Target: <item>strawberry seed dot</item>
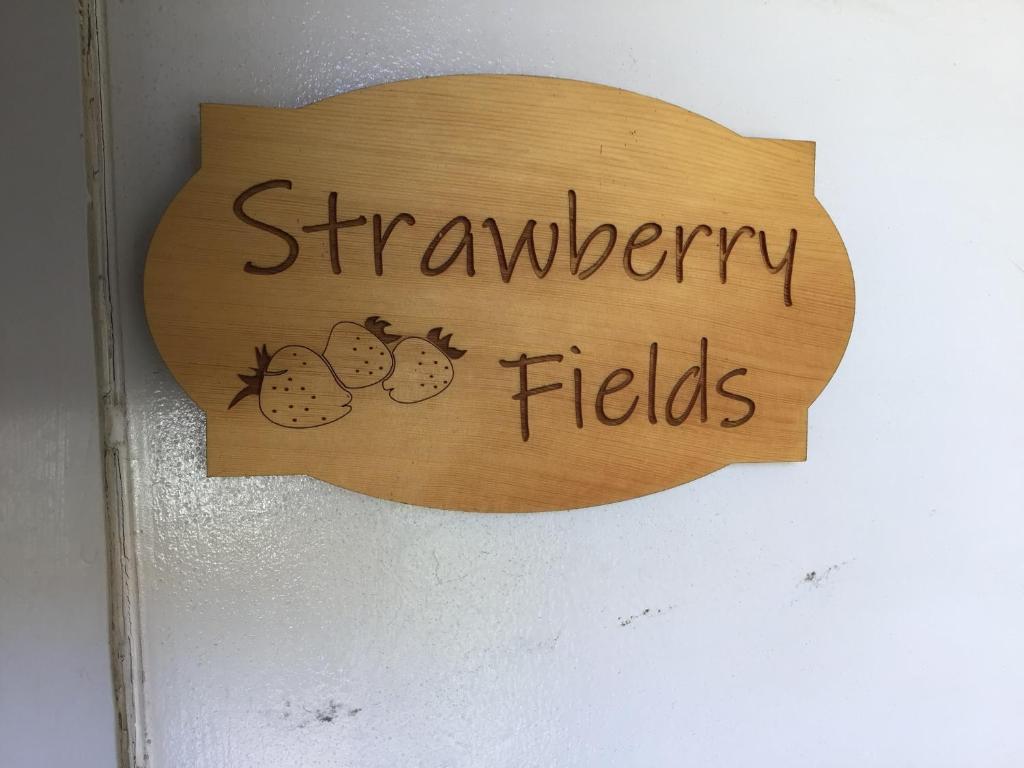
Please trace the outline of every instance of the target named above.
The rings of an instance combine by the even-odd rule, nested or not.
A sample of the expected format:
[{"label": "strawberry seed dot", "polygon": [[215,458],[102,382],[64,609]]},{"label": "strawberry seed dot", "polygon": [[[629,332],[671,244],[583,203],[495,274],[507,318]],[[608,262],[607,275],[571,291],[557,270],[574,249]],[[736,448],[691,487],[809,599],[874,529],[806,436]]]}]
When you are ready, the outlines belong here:
[{"label": "strawberry seed dot", "polygon": [[303,410],[308,412],[309,410],[308,406],[307,408],[306,406]]},{"label": "strawberry seed dot", "polygon": [[316,399],[316,395],[311,395],[311,399]]},{"label": "strawberry seed dot", "polygon": [[297,420],[298,419],[294,418],[292,420],[293,424],[295,422],[297,422]]},{"label": "strawberry seed dot", "polygon": [[357,351],[357,348],[352,348],[352,351]]},{"label": "strawberry seed dot", "polygon": [[287,392],[289,391],[289,388],[288,387],[284,387],[284,391]]}]

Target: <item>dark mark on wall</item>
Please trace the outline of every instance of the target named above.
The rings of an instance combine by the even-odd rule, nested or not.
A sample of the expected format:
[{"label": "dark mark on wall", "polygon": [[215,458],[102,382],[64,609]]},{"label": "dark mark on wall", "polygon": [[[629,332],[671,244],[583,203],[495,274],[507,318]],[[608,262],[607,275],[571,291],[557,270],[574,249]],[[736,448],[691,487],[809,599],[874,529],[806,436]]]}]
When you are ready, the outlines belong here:
[{"label": "dark mark on wall", "polygon": [[333,722],[337,714],[339,708],[337,703],[333,700],[330,700],[327,707],[322,709],[318,709],[315,713],[317,721],[324,723]]},{"label": "dark mark on wall", "polygon": [[834,564],[821,571],[816,569],[808,571],[801,577],[796,586],[800,590],[800,594],[794,597],[787,605],[794,606],[805,594],[802,587],[809,586],[817,589],[821,587],[823,583],[831,577],[834,572],[853,562],[854,558]]},{"label": "dark mark on wall", "polygon": [[805,574],[801,581],[803,583],[810,584],[817,588],[827,579],[829,578],[831,574],[849,563],[851,561],[844,561],[830,566],[823,571],[811,570]]},{"label": "dark mark on wall", "polygon": [[284,710],[280,715],[283,720],[291,720],[295,728],[304,729],[310,725],[334,723],[343,712],[349,717],[354,717],[363,711],[363,707],[347,707],[333,699],[329,699],[327,703],[323,706],[311,709],[303,705],[296,718],[292,718],[293,712],[292,703],[289,699],[284,701]]},{"label": "dark mark on wall", "polygon": [[636,620],[643,617],[648,617],[662,614],[674,609],[675,605],[671,605],[665,608],[646,608],[638,614],[632,615],[625,617],[618,617],[619,627],[625,627],[630,625]]}]

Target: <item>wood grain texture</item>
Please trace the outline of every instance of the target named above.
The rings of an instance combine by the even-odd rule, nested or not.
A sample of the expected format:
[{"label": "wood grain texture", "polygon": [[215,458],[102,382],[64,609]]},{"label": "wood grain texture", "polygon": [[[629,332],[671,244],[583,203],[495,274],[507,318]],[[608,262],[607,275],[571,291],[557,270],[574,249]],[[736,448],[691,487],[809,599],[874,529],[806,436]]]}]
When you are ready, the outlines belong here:
[{"label": "wood grain texture", "polygon": [[428,506],[479,511],[528,511],[590,506],[663,490],[735,462],[804,460],[808,408],[837,368],[852,328],[855,286],[842,238],[813,195],[814,145],[809,142],[744,138],[686,110],[636,94],[577,81],[513,76],[455,76],[400,82],[347,93],[297,110],[211,105],[202,106],[202,166],[169,206],[152,240],[145,275],[146,309],[153,337],[173,374],[206,414],[208,467],[210,475],[307,474],[370,495]]}]

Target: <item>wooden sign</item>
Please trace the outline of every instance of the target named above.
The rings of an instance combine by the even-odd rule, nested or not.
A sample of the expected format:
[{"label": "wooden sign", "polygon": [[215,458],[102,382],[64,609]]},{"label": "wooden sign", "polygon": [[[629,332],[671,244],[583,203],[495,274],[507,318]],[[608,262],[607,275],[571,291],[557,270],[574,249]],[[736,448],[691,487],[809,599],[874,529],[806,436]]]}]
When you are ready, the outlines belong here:
[{"label": "wooden sign", "polygon": [[804,460],[809,406],[836,370],[852,328],[854,281],[841,237],[813,194],[814,145],[810,142],[745,138],[679,107],[608,87],[557,79],[510,76],[454,76],[393,83],[351,92],[299,109],[202,105],[202,167],[173,200],[153,237],[145,273],[145,302],[152,335],[171,372],[206,414],[208,471],[213,476],[305,474],[374,496],[433,507],[488,511],[553,510],[619,501],[675,486],[735,462]]}]

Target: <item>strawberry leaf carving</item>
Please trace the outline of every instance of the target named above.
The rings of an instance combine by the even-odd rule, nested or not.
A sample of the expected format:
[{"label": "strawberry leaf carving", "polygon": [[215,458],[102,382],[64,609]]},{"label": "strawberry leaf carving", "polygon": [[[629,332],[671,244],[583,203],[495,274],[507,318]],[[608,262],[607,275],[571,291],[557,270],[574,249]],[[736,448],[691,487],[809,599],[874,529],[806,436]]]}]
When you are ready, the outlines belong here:
[{"label": "strawberry leaf carving", "polygon": [[363,326],[386,345],[399,341],[402,337],[399,335],[388,333],[386,328],[392,324],[376,316],[370,316],[366,320]]},{"label": "strawberry leaf carving", "polygon": [[427,334],[426,338],[443,353],[450,359],[455,360],[460,358],[465,354],[465,350],[458,349],[450,345],[451,333],[442,336],[442,327],[437,327],[430,330]]},{"label": "strawberry leaf carving", "polygon": [[253,374],[238,374],[238,378],[246,385],[234,397],[227,408],[230,409],[247,396],[253,395],[259,396],[265,375],[278,375],[284,371],[267,371],[272,357],[268,352],[265,344],[261,347],[255,347],[255,353],[257,366],[251,369]]}]

